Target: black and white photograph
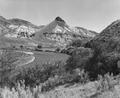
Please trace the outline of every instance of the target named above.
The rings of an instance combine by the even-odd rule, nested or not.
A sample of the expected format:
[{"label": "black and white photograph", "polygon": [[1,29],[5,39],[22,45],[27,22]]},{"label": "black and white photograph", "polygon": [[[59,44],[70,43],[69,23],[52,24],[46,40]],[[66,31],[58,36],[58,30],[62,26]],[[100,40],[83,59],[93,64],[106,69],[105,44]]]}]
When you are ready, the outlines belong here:
[{"label": "black and white photograph", "polygon": [[120,0],[0,0],[0,98],[120,98]]}]

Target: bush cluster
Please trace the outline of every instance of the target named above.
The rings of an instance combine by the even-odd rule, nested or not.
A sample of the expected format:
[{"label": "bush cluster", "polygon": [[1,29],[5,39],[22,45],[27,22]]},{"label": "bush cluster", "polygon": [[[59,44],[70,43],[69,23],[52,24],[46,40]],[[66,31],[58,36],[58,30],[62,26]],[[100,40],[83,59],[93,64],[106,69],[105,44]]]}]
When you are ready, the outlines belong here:
[{"label": "bush cluster", "polygon": [[57,86],[62,85],[68,83],[76,83],[81,82],[79,83],[84,83],[88,81],[88,77],[86,73],[83,71],[78,69],[73,71],[67,71],[65,65],[66,67],[66,65],[60,62],[56,62],[55,64],[46,64],[42,65],[42,67],[38,65],[36,65],[32,68],[23,68],[20,72],[19,70],[19,74],[15,76],[13,80],[17,81],[21,80],[25,80],[25,84],[26,86],[35,87],[35,86],[41,84],[42,82],[42,91],[47,91],[52,89],[56,87]]}]

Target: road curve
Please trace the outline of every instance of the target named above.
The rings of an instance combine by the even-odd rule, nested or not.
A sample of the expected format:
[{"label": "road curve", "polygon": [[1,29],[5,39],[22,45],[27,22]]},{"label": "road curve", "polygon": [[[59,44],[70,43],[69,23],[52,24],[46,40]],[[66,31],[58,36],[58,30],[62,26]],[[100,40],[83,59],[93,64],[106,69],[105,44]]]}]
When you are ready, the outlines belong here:
[{"label": "road curve", "polygon": [[12,64],[19,66],[23,66],[32,62],[36,59],[35,58],[34,56],[27,56],[29,57],[22,58]]}]

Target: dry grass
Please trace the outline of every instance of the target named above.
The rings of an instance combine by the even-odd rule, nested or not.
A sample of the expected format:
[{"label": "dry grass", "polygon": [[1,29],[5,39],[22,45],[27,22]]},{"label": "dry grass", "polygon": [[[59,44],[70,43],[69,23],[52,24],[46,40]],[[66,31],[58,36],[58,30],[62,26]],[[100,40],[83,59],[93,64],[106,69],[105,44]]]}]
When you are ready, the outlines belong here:
[{"label": "dry grass", "polygon": [[10,89],[6,87],[5,88],[1,88],[0,90],[1,90],[0,92],[1,96],[0,98],[120,98],[120,79],[118,76],[117,78],[113,76],[111,76],[108,74],[103,77],[100,77],[97,81],[91,82],[89,82],[83,85],[79,84],[74,85],[69,87],[61,86],[52,90],[51,91],[42,93],[41,90],[42,85],[37,86],[34,88],[30,89],[29,87],[25,87],[24,82],[18,83],[18,85],[16,89],[14,88]]}]

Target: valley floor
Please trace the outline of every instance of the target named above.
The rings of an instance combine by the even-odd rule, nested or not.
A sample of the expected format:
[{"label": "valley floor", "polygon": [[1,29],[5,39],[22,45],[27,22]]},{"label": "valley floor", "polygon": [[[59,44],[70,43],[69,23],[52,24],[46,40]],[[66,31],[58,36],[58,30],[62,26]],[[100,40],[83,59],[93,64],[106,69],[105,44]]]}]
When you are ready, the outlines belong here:
[{"label": "valley floor", "polygon": [[63,61],[61,62],[66,62],[66,60],[70,57],[68,55],[60,53],[48,52],[41,52],[33,51],[33,52],[35,59],[34,61],[26,65],[29,66],[34,66],[36,64],[40,65],[47,64],[51,64],[49,63],[54,64],[56,62]]}]

